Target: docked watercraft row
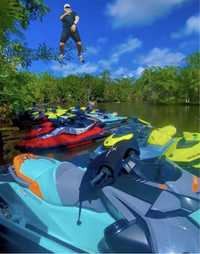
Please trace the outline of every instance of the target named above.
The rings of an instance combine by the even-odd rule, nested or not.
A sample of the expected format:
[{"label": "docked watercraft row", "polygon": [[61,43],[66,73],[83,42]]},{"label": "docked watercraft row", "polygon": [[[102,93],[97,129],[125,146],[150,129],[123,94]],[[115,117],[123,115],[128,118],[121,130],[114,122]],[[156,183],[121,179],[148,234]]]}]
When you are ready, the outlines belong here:
[{"label": "docked watercraft row", "polygon": [[28,151],[39,150],[63,147],[70,149],[76,147],[92,143],[100,139],[101,140],[106,137],[109,136],[104,143],[104,148],[108,147],[109,148],[116,144],[118,149],[122,146],[126,147],[127,152],[136,150],[132,146],[132,141],[136,139],[140,148],[140,158],[143,159],[156,157],[164,153],[168,159],[177,163],[180,165],[188,166],[194,170],[200,168],[200,133],[194,133],[184,132],[182,137],[176,136],[176,128],[173,126],[167,126],[160,128],[153,128],[151,124],[140,119],[134,118],[129,120],[128,124],[114,130],[106,129],[101,122],[97,121],[92,118],[88,118],[82,115],[66,119],[65,124],[59,127],[54,126],[53,122],[48,122],[41,124],[38,128],[31,131],[25,136],[25,139],[20,142],[17,146],[20,149]]},{"label": "docked watercraft row", "polygon": [[185,132],[179,137],[175,127],[171,125],[156,128],[146,121],[136,118],[130,118],[127,124],[115,129],[106,128],[104,124],[90,114],[83,114],[82,110],[73,107],[71,111],[73,115],[65,116],[62,124],[48,119],[35,129],[30,131],[24,139],[18,145],[19,149],[32,150],[41,150],[63,146],[69,149],[82,145],[90,144],[99,139],[104,139],[103,143],[96,148],[90,155],[87,167],[81,167],[69,161],[62,162],[58,160],[28,153],[19,155],[14,158],[12,165],[5,168],[0,175],[0,226],[5,238],[9,241],[9,234],[13,235],[12,241],[16,246],[26,241],[31,251],[35,245],[40,252],[57,252],[122,253],[200,253],[199,237],[200,223],[200,179],[199,175],[200,163],[200,133],[193,133]]},{"label": "docked watercraft row", "polygon": [[59,147],[64,147],[69,149],[71,148],[80,146],[92,143],[109,135],[110,131],[104,128],[100,122],[93,119],[88,118],[84,116],[77,116],[66,119],[65,124],[60,126],[56,126],[49,122],[44,123],[37,128],[38,129],[33,130],[29,133],[27,135],[23,141],[18,144],[18,148],[29,150],[32,149],[47,149]]},{"label": "docked watercraft row", "polygon": [[93,109],[86,107],[81,107],[77,106],[77,107],[64,108],[60,107],[53,108],[49,108],[45,111],[44,112],[38,111],[34,109],[31,113],[34,120],[39,120],[43,121],[48,119],[50,121],[56,124],[57,125],[64,124],[67,119],[71,117],[73,117],[77,115],[82,115],[90,117],[107,125],[113,125],[119,124],[126,121],[127,117],[120,116],[116,113],[109,113],[102,110],[97,109]]}]

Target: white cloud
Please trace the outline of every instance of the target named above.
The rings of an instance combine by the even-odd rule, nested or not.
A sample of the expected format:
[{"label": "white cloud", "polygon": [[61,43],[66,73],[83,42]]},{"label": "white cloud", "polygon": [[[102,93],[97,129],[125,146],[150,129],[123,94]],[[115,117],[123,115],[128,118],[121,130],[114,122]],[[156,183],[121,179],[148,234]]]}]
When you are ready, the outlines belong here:
[{"label": "white cloud", "polygon": [[184,29],[181,30],[177,32],[171,34],[172,38],[179,38],[193,34],[200,34],[200,15],[196,16],[191,16],[186,22]]},{"label": "white cloud", "polygon": [[109,58],[109,59],[104,60],[100,60],[99,63],[103,68],[110,68],[113,64],[117,64],[119,61],[122,55],[132,52],[137,49],[141,47],[142,46],[142,42],[137,38],[131,37],[129,37],[127,41],[121,44],[120,44],[114,48],[114,52]]},{"label": "white cloud", "polygon": [[95,46],[88,46],[86,49],[86,54],[91,55],[97,55],[102,49],[102,45],[103,47],[106,43],[108,39],[105,37],[102,37],[98,38]]},{"label": "white cloud", "polygon": [[172,52],[170,49],[166,48],[162,49],[158,48],[153,48],[146,56],[142,56],[140,59],[140,63],[145,66],[151,67],[152,66],[159,66],[161,67],[170,65],[171,66],[176,66],[181,64],[185,57],[185,56],[183,53],[179,52]]},{"label": "white cloud", "polygon": [[[74,63],[70,63],[66,65],[63,65],[63,66],[56,62],[55,61],[51,67],[51,70],[64,77],[69,75],[88,74],[95,74],[100,73],[104,70],[103,69],[100,63],[98,61],[97,64],[88,63],[80,66],[79,64]],[[125,78],[129,77],[129,78],[133,77],[135,73],[130,71],[129,69],[125,67],[120,66],[117,68],[111,68],[113,67],[108,68],[111,74],[111,77],[114,78]]]},{"label": "white cloud", "polygon": [[119,67],[119,68],[113,71],[112,71],[111,75],[113,75],[111,76],[116,78],[117,77],[125,76],[127,72],[127,69],[123,67]]},{"label": "white cloud", "polygon": [[88,48],[87,46],[86,52],[87,54],[92,55],[97,55],[99,53],[100,49],[101,48],[97,47],[89,46]]},{"label": "white cloud", "polygon": [[188,19],[186,23],[186,32],[187,34],[196,33],[200,33],[200,15],[198,16],[193,16]]},{"label": "white cloud", "polygon": [[117,68],[119,69],[113,70],[112,70],[111,74],[112,78],[132,78],[134,75],[133,71],[132,73],[128,68],[122,67]]},{"label": "white cloud", "polygon": [[134,72],[136,77],[140,77],[143,73],[145,69],[144,67],[140,66],[134,71],[136,72]]},{"label": "white cloud", "polygon": [[120,57],[124,54],[127,53],[132,52],[138,48],[140,48],[142,44],[142,42],[137,38],[130,37],[125,43],[123,43],[117,47],[115,51],[116,51],[112,56],[113,60],[116,62],[118,62]]},{"label": "white cloud", "polygon": [[58,63],[54,63],[51,67],[52,70],[58,73],[63,76],[71,75],[72,74],[76,75],[77,74],[91,74],[95,73],[98,69],[98,66],[96,64],[88,63],[87,63],[83,65],[78,64],[74,63],[70,63],[66,65],[61,65]]},{"label": "white cloud", "polygon": [[163,16],[169,14],[171,10],[189,0],[146,0],[140,1],[142,0],[115,0],[111,3],[108,3],[106,12],[109,16],[113,18],[113,23],[114,27],[120,27],[136,25],[144,25],[153,23],[154,21]]}]

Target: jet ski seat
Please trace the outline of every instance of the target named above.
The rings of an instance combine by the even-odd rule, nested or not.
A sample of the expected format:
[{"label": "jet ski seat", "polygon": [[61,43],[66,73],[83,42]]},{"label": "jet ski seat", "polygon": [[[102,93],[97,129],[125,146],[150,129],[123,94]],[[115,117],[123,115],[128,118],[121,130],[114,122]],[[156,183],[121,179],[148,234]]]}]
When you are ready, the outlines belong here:
[{"label": "jet ski seat", "polygon": [[[55,178],[56,176],[56,187],[61,201],[63,206],[75,206],[79,207],[80,203],[80,188],[84,174],[85,174],[84,170],[74,165],[73,163],[69,162],[63,162],[57,167]],[[83,201],[82,204],[82,208],[84,208],[98,212],[106,212],[106,209],[102,202],[99,198],[90,201]]]},{"label": "jet ski seat", "polygon": [[84,175],[84,171],[79,168],[72,163],[70,162],[64,162],[60,164],[56,170],[56,176],[55,174],[56,180],[56,187],[60,197],[61,201],[64,206],[74,206],[78,203],[79,199],[79,187],[81,183],[83,175]]},{"label": "jet ski seat", "polygon": [[[79,188],[84,174],[84,170],[76,166],[70,162],[60,162],[56,160],[48,158],[40,157],[35,156],[31,154],[22,154],[15,157],[13,165],[14,170],[13,172],[15,175],[14,180],[20,184],[23,182],[26,187],[36,196],[42,199],[46,202],[52,205],[61,206],[75,206],[79,207]],[[85,201],[83,202],[82,207],[90,210],[94,210],[98,212],[105,212],[105,208],[99,198],[91,202]]]},{"label": "jet ski seat", "polygon": [[162,128],[154,129],[151,133],[147,141],[148,144],[153,145],[163,146],[167,144],[173,137],[176,133],[176,128],[174,126],[170,126],[170,125]]}]

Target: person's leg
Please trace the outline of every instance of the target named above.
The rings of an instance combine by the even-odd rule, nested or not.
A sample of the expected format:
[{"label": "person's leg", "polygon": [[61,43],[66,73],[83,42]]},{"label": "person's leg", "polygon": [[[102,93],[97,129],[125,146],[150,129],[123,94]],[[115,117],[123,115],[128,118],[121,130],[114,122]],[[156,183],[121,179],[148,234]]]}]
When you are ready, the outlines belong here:
[{"label": "person's leg", "polygon": [[76,43],[78,55],[79,57],[81,55],[83,51],[82,48],[82,43],[83,42],[80,41],[76,42]]},{"label": "person's leg", "polygon": [[60,42],[60,55],[63,55],[64,56],[65,43],[61,41]]},{"label": "person's leg", "polygon": [[78,29],[73,33],[71,33],[71,36],[72,38],[75,42],[77,47],[77,51],[80,61],[80,62],[84,63],[84,58],[82,52],[83,54],[83,49],[81,40],[80,35]]},{"label": "person's leg", "polygon": [[76,43],[77,47],[78,55],[80,62],[83,63],[85,62],[84,57],[82,53],[83,53],[83,49],[81,41],[80,41]]},{"label": "person's leg", "polygon": [[63,59],[64,56],[65,46],[66,41],[69,39],[70,34],[68,30],[66,29],[67,30],[63,30],[61,35],[60,42],[60,55]]}]

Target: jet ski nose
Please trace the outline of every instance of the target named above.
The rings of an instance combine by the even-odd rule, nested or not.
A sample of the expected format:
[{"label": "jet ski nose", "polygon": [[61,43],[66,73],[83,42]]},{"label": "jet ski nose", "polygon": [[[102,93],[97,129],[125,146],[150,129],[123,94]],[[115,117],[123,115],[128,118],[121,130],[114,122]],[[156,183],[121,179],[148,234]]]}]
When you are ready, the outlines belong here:
[{"label": "jet ski nose", "polygon": [[26,160],[35,159],[38,157],[32,154],[26,153],[27,154],[22,154],[15,157],[13,161],[13,167],[15,175],[21,180],[25,182],[28,186],[29,189],[37,196],[41,198],[43,198],[43,195],[40,189],[40,187],[36,179],[32,179],[32,177],[31,177],[25,173],[24,173],[22,169],[22,165]]},{"label": "jet ski nose", "polygon": [[20,170],[21,166],[27,158],[28,159],[35,159],[36,157],[35,155],[28,153],[24,153],[26,154],[21,154],[15,157],[13,161],[13,167],[16,173],[16,175],[20,176],[18,175],[20,175]]}]

